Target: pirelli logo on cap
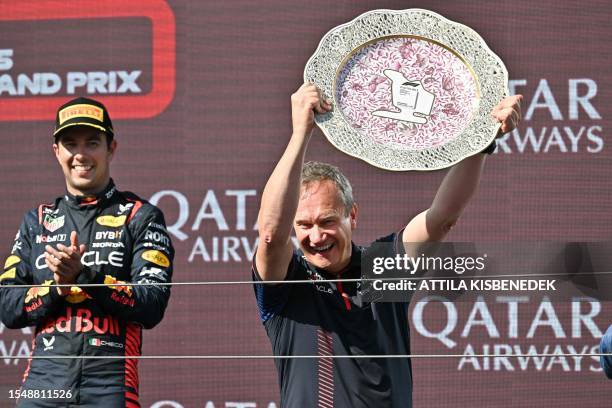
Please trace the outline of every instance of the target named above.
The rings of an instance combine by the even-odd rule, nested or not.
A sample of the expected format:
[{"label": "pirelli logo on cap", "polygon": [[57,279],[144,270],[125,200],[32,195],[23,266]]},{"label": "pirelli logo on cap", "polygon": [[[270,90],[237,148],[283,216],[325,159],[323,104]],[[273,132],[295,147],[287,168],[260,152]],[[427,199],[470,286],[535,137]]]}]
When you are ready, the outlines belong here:
[{"label": "pirelli logo on cap", "polygon": [[104,114],[103,110],[100,107],[88,104],[76,104],[78,105],[73,105],[61,110],[59,113],[59,126],[63,125],[67,120],[77,117],[85,117],[97,120],[101,123],[103,122]]}]

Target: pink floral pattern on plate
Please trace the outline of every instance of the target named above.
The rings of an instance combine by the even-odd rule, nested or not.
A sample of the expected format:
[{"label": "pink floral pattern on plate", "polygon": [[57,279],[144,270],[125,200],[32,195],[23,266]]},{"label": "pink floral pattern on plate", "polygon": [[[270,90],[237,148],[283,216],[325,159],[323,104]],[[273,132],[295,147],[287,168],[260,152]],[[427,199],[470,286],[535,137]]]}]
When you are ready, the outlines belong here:
[{"label": "pink floral pattern on plate", "polygon": [[[349,59],[341,69],[336,88],[336,101],[342,113],[352,127],[362,134],[378,143],[400,149],[415,150],[429,149],[444,145],[457,137],[467,126],[478,105],[478,86],[468,67],[458,56],[442,46],[426,40],[408,37],[397,37],[378,41],[363,48]],[[375,116],[371,113],[378,110],[400,112],[392,103],[391,92],[391,81],[382,72],[388,69],[397,71],[410,81],[420,81],[424,89],[435,95],[432,109],[426,123],[420,124]]]}]

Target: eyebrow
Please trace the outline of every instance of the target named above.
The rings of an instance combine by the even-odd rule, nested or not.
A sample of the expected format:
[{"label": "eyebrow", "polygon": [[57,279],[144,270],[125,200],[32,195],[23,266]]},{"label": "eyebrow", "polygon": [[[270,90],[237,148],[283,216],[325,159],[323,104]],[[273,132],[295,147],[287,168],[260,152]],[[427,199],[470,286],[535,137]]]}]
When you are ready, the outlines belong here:
[{"label": "eyebrow", "polygon": [[[339,217],[338,213],[335,211],[331,211],[320,215],[316,220],[323,221]],[[311,223],[311,221],[303,219],[296,219],[295,222],[296,224]]]}]

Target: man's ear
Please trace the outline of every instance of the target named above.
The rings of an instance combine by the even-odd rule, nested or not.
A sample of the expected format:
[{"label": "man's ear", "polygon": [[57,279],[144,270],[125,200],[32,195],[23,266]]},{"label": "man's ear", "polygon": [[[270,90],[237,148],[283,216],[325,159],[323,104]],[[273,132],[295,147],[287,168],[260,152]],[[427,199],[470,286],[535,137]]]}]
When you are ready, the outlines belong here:
[{"label": "man's ear", "polygon": [[357,221],[358,207],[356,203],[353,203],[353,205],[349,214],[350,221],[351,225],[351,229],[355,229],[357,225]]},{"label": "man's ear", "polygon": [[109,152],[111,157],[110,158],[112,161],[112,157],[113,158],[118,145],[116,140],[114,139],[113,139],[109,147]]},{"label": "man's ear", "polygon": [[56,158],[58,161],[59,163],[59,151],[60,147],[59,147],[58,143],[53,143],[52,148]]}]

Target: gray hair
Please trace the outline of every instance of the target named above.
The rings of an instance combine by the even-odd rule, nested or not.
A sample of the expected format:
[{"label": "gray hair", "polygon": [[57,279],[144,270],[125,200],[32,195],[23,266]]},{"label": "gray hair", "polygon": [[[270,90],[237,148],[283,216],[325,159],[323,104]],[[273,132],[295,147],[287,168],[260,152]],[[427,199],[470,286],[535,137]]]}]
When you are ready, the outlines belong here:
[{"label": "gray hair", "polygon": [[346,211],[346,215],[349,214],[354,204],[352,189],[351,185],[345,175],[340,171],[338,167],[325,163],[313,161],[308,161],[303,166],[301,176],[301,184],[303,186],[315,181],[330,180],[335,184],[338,190],[339,196],[342,201]]}]

